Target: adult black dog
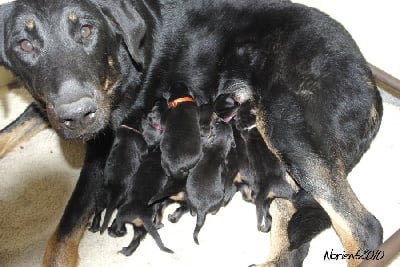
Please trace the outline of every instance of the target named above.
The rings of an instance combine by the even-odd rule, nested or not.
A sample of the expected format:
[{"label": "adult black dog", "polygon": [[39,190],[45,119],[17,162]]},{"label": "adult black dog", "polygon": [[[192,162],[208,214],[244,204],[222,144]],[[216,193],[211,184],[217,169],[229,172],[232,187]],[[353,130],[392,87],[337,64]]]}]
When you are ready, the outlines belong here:
[{"label": "adult black dog", "polygon": [[[346,180],[347,175],[368,148],[378,130],[382,115],[381,99],[372,79],[371,72],[355,43],[342,26],[317,10],[286,1],[272,0],[218,0],[174,0],[105,1],[101,0],[61,1],[18,0],[0,8],[0,63],[12,70],[22,81],[46,113],[52,127],[64,138],[79,138],[87,141],[86,160],[80,178],[56,230],[49,241],[44,258],[44,266],[75,266],[78,259],[77,248],[94,206],[94,196],[102,178],[102,172],[113,138],[112,132],[120,125],[128,109],[151,109],[153,98],[161,98],[164,91],[176,82],[182,82],[190,88],[199,105],[212,101],[220,92],[233,93],[239,102],[250,101],[257,112],[257,127],[270,150],[276,155],[299,185],[313,196],[329,215],[333,226],[348,253],[354,253],[359,249],[374,249],[381,243],[382,229],[377,219],[367,211],[357,198]],[[235,57],[222,66],[225,55],[241,55],[242,47],[252,45],[260,56],[258,68],[235,69],[233,77],[217,90],[219,74],[226,67],[235,68]],[[273,226],[271,232],[274,251],[268,260],[277,264],[283,264],[289,245]],[[284,210],[276,221],[283,222],[290,213]],[[356,265],[358,260],[350,260],[350,265]]]}]

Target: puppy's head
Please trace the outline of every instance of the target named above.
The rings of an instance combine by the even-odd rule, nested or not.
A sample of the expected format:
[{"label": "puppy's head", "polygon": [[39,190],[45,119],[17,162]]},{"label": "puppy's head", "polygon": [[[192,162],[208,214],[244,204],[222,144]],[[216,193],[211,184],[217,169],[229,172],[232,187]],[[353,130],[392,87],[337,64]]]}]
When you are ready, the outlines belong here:
[{"label": "puppy's head", "polygon": [[213,112],[213,108],[211,104],[204,104],[199,107],[199,119],[200,131],[202,142],[202,143],[206,143],[208,138],[210,134],[210,124]]},{"label": "puppy's head", "polygon": [[[0,7],[0,63],[10,69],[24,84],[33,97],[42,107],[46,112],[52,126],[60,136],[70,139],[80,138],[87,140],[104,128],[109,123],[112,109],[116,106],[121,97],[121,87],[127,80],[139,82],[140,75],[139,70],[144,58],[138,44],[143,38],[145,27],[144,23],[136,13],[126,14],[122,3],[115,4],[111,1],[92,0],[80,1],[76,0],[70,1],[55,0],[50,2],[37,0],[18,0]],[[138,19],[133,19],[128,26],[128,15]],[[136,9],[131,5],[124,8],[134,11]]]},{"label": "puppy's head", "polygon": [[158,145],[160,141],[163,133],[162,118],[163,114],[166,112],[167,108],[166,102],[161,100],[156,102],[151,111],[142,120],[142,122],[143,136],[149,146],[153,146]]},{"label": "puppy's head", "polygon": [[226,122],[229,122],[236,114],[240,106],[240,104],[234,99],[232,94],[220,94],[216,99],[214,103],[214,110],[216,114]]},{"label": "puppy's head", "polygon": [[212,146],[217,146],[224,147],[224,154],[227,155],[231,148],[236,146],[233,135],[233,132],[231,126],[222,119],[217,116],[213,116],[210,125],[210,130],[209,145]]},{"label": "puppy's head", "polygon": [[235,118],[236,124],[236,128],[241,131],[255,128],[256,122],[256,111],[252,108],[251,103],[248,101],[241,105],[236,117]]}]

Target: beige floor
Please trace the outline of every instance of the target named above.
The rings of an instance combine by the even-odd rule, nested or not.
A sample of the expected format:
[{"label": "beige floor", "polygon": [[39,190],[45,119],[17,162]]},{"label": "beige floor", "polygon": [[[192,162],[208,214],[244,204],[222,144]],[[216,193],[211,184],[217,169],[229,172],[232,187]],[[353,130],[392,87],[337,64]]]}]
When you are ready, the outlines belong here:
[{"label": "beige floor", "polygon": [[[52,130],[45,130],[19,148],[0,160],[0,178],[2,182],[0,186],[0,266],[14,267],[27,266],[39,266],[46,239],[55,227],[78,176],[82,151],[82,145],[60,140]],[[87,232],[80,246],[81,266],[138,266],[143,267],[163,266],[186,267],[209,266],[226,266],[239,267],[265,260],[269,246],[269,235],[257,232],[256,228],[254,206],[244,203],[238,195],[229,206],[223,209],[215,216],[209,216],[205,225],[199,236],[200,247],[193,243],[192,234],[195,222],[191,216],[185,216],[180,223],[176,225],[166,222],[160,233],[166,245],[176,252],[172,255],[161,252],[151,238],[147,238],[134,255],[128,258],[116,253],[122,246],[129,244],[130,236],[118,239]],[[400,107],[386,102],[382,126],[378,136],[360,163],[349,176],[349,180],[360,199],[371,212],[376,215],[383,225],[385,239],[400,227],[399,161],[398,152],[400,148]],[[399,34],[397,34],[399,22],[397,0],[366,1],[356,0],[331,0],[307,1],[298,1],[319,7],[344,23],[357,41],[369,61],[400,78]],[[333,230],[327,230],[313,241],[305,266],[346,266],[344,261],[324,261],[324,253],[332,250],[339,253],[343,250]],[[0,128],[3,127],[20,113],[29,101],[29,96],[22,90],[8,92],[4,87],[0,89]],[[399,259],[390,266],[400,266]],[[6,80],[0,77],[0,84]]]}]

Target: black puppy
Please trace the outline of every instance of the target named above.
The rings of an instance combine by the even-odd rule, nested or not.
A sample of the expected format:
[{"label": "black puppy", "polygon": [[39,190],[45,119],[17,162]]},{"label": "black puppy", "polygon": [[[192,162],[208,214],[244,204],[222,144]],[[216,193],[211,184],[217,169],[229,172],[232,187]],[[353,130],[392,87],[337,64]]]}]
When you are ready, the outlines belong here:
[{"label": "black puppy", "polygon": [[160,141],[163,133],[162,120],[162,115],[165,114],[167,107],[165,101],[157,100],[152,109],[142,121],[141,126],[142,124],[142,130],[143,136],[149,148],[150,151],[160,145]]},{"label": "black puppy", "polygon": [[249,102],[245,102],[240,107],[237,113],[236,120],[236,127],[240,130],[246,145],[246,154],[249,160],[249,173],[244,174],[242,181],[246,183],[249,187],[251,192],[251,200],[256,204],[257,224],[258,230],[264,232],[269,232],[271,225],[271,217],[269,213],[269,208],[273,199],[277,197],[281,198],[292,199],[294,190],[286,179],[286,171],[274,154],[267,148],[263,139],[256,127],[256,116]]},{"label": "black puppy", "polygon": [[[200,131],[201,141],[202,145],[208,142],[209,142],[211,117],[212,117],[213,112],[213,106],[210,104],[204,104],[199,107],[199,117]],[[189,208],[188,206],[185,192],[182,192],[182,197],[178,199],[175,198],[175,201],[180,205],[173,213],[168,215],[168,220],[173,223],[174,223],[178,222],[181,217],[188,212],[189,212]]]},{"label": "black puppy", "polygon": [[[118,208],[126,197],[127,191],[131,185],[132,176],[135,174],[138,169],[143,156],[147,154],[148,150],[148,147],[141,132],[125,124],[117,129],[113,145],[104,170],[104,183],[102,192],[96,200],[96,210],[90,231],[103,233],[106,228],[114,210]],[[99,228],[101,216],[101,212],[106,209],[102,226]]]},{"label": "black puppy", "polygon": [[157,231],[157,226],[154,222],[159,220],[158,216],[159,210],[163,208],[163,203],[156,203],[150,207],[148,204],[150,198],[157,193],[159,189],[163,187],[167,181],[165,172],[161,166],[161,152],[157,149],[148,154],[140,166],[136,174],[133,178],[131,186],[125,202],[121,206],[118,210],[117,216],[109,230],[109,234],[120,236],[126,233],[125,224],[128,223],[132,224],[134,228],[134,236],[128,247],[124,247],[120,252],[128,257],[130,255],[135,251],[146,234],[149,233],[155,240],[160,249],[169,253],[173,253],[173,251],[164,246],[160,236]]},{"label": "black puppy", "polygon": [[269,207],[273,199],[276,197],[291,199],[295,192],[286,179],[286,171],[274,154],[266,147],[263,139],[256,127],[256,115],[249,101],[242,104],[237,103],[229,94],[223,94],[218,96],[215,102],[215,109],[226,121],[235,118],[236,121],[235,126],[240,132],[240,136],[235,136],[236,140],[239,145],[242,143],[242,149],[236,151],[241,154],[240,158],[243,162],[239,165],[240,171],[240,183],[239,187],[245,200],[254,202],[256,206],[257,222],[257,227],[259,231],[266,232],[270,231],[271,221],[271,217],[269,214]]},{"label": "black puppy", "polygon": [[193,169],[191,170],[187,180],[186,188],[188,205],[192,212],[197,214],[197,221],[193,236],[196,243],[199,244],[198,239],[198,234],[205,221],[207,213],[213,212],[217,212],[223,204],[224,198],[224,184],[221,176],[228,153],[235,145],[231,126],[215,116],[211,122],[209,141],[203,145],[202,150],[203,150],[202,157]]},{"label": "black puppy", "polygon": [[149,205],[158,200],[171,196],[183,191],[185,185],[189,170],[194,167],[200,158],[201,154],[201,143],[199,119],[199,108],[190,94],[189,90],[183,83],[175,83],[165,95],[168,100],[168,106],[169,108],[166,112],[163,125],[163,132],[160,143],[161,155],[161,164],[168,176],[168,182],[165,188],[151,199]]},{"label": "black puppy", "polygon": [[[112,215],[112,212],[121,205],[121,203],[126,197],[127,192],[133,185],[133,177],[138,169],[143,157],[147,154],[148,149],[152,150],[159,145],[162,136],[161,121],[161,115],[166,110],[166,106],[163,101],[157,101],[151,111],[141,119],[142,132],[123,123],[117,131],[117,135],[114,142],[109,158],[106,163],[104,193],[97,201],[96,210],[96,214],[93,220],[91,231],[96,232],[99,226],[102,209],[106,209],[103,223],[99,231],[103,233],[107,227]],[[128,117],[125,121],[127,123],[134,118]],[[131,121],[133,124],[138,125],[139,123]]]}]

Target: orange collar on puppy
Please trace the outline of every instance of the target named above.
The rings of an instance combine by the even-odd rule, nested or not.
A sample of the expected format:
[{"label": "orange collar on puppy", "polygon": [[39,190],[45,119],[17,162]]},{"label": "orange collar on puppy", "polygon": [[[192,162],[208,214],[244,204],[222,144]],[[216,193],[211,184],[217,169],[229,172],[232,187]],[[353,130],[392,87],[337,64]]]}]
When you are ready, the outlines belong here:
[{"label": "orange collar on puppy", "polygon": [[185,102],[195,102],[193,98],[188,96],[186,97],[184,97],[178,98],[168,103],[168,107],[171,108],[176,108],[180,103]]}]

